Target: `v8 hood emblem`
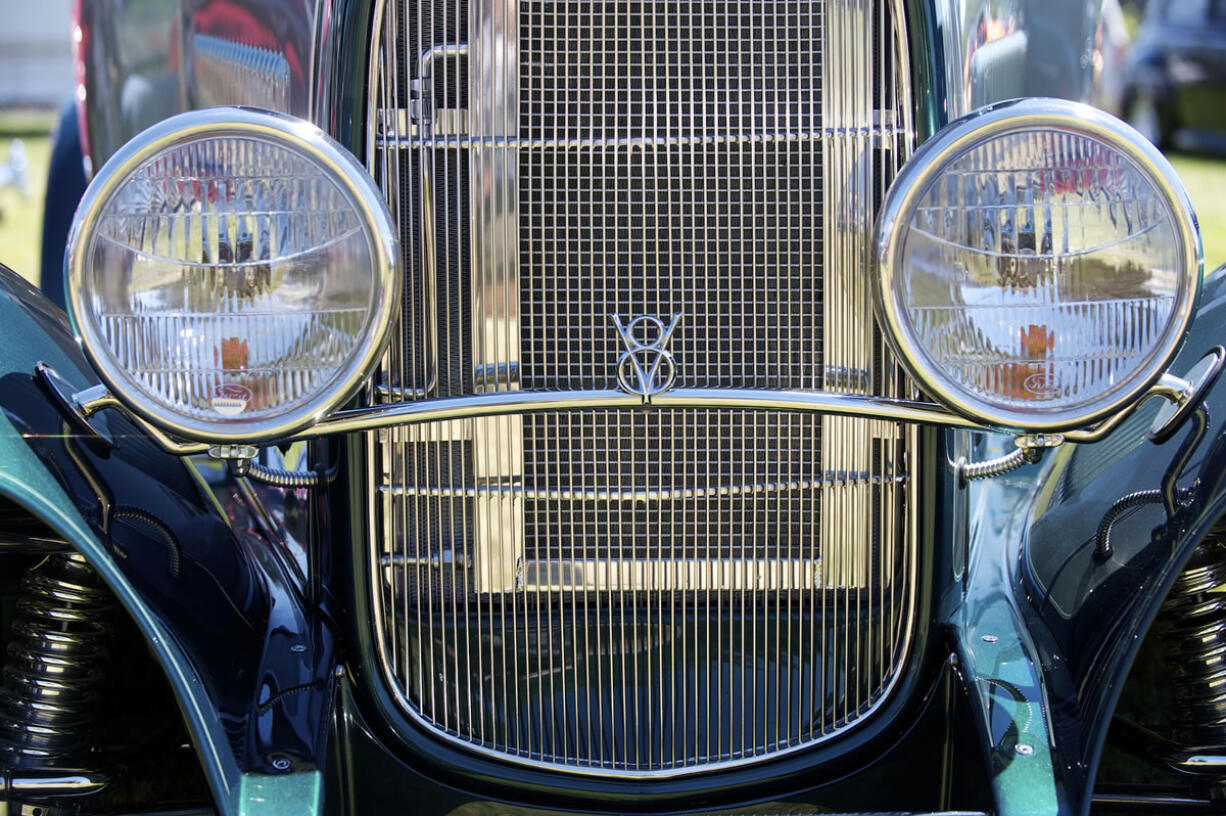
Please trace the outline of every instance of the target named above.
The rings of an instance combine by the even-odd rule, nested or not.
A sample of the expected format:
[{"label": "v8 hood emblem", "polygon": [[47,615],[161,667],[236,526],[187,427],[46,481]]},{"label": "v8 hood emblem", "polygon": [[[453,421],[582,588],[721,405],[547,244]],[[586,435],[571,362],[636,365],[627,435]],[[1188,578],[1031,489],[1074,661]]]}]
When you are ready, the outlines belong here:
[{"label": "v8 hood emblem", "polygon": [[626,350],[620,356],[617,363],[617,376],[619,385],[624,391],[641,396],[646,402],[652,396],[668,390],[673,385],[677,373],[675,361],[667,346],[683,315],[675,314],[667,326],[658,317],[647,315],[635,316],[625,323],[615,314],[610,315]]}]

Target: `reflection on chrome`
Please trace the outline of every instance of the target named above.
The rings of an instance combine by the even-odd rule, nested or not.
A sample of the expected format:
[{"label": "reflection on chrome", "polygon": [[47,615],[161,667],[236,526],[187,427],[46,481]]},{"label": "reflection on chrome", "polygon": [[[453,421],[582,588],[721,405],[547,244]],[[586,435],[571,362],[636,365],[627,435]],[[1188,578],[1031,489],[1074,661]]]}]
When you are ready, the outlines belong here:
[{"label": "reflection on chrome", "polygon": [[952,124],[928,142],[892,188],[879,223],[880,312],[901,354],[924,387],[944,404],[984,421],[1031,430],[1059,431],[1085,426],[1124,408],[1157,381],[1181,343],[1199,293],[1201,251],[1185,193],[1165,159],[1118,120],[1074,102],[1029,99],[994,105]]},{"label": "reflection on chrome", "polygon": [[669,775],[757,761],[827,740],[860,722],[888,696],[911,641],[916,559],[912,512],[917,424],[974,425],[934,405],[918,402],[874,325],[866,266],[873,213],[911,145],[900,1],[820,0],[770,4],[697,2],[666,16],[656,4],[475,0],[462,21],[451,4],[379,3],[371,62],[369,162],[403,231],[408,307],[376,378],[375,404],[337,413],[306,434],[368,431],[371,530],[370,573],[384,680],[409,719],[472,750],[556,770],[636,776]]},{"label": "reflection on chrome", "polygon": [[388,334],[401,289],[396,238],[377,189],[345,149],[302,120],[247,108],[212,108],[171,117],[137,137],[106,163],[85,194],[74,221],[67,260],[71,309],[93,363],[110,390],[136,413],[185,438],[245,442],[270,439],[297,431],[349,398],[365,379]]}]

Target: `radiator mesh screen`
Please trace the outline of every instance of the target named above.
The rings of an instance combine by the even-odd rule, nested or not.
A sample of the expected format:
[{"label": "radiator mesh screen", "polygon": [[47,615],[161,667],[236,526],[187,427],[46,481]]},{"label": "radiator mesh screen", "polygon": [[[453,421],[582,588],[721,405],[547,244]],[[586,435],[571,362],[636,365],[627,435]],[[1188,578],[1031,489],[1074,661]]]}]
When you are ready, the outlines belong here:
[{"label": "radiator mesh screen", "polygon": [[[908,149],[892,3],[881,0],[570,0],[410,0],[384,5],[372,87],[372,169],[401,220],[408,273],[401,339],[383,365],[378,396],[388,402],[516,391],[615,391],[628,345],[625,326],[642,315],[675,327],[665,346],[678,388],[826,390],[899,397],[908,389],[872,321],[866,243],[877,203]],[[909,526],[913,433],[894,423],[732,407],[559,410],[407,426],[371,436],[373,538],[369,555],[384,679],[411,718],[477,751],[562,770],[627,775],[671,774],[761,759],[823,741],[859,722],[885,699],[906,653],[912,628],[916,556]]]}]

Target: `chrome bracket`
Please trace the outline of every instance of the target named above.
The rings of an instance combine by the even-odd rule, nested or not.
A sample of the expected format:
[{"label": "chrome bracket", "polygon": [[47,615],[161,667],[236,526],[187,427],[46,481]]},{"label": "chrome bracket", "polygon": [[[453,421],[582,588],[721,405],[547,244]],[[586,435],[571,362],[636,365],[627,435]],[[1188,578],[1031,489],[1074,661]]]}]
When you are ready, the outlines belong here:
[{"label": "chrome bracket", "polygon": [[309,489],[321,486],[325,481],[318,469],[310,471],[292,471],[268,467],[256,462],[260,449],[253,445],[231,444],[210,447],[207,452],[210,458],[225,461],[228,465],[233,476],[284,489]]},{"label": "chrome bracket", "polygon": [[455,139],[469,135],[469,123],[468,110],[463,108],[446,108],[430,109],[429,99],[417,99],[407,108],[380,108],[377,114],[377,122],[381,134],[407,134],[413,137],[433,138],[438,137]]},{"label": "chrome bracket", "polygon": [[1015,450],[1005,455],[981,462],[971,463],[964,457],[960,457],[954,466],[959,486],[964,486],[970,481],[1007,474],[1027,464],[1033,464],[1039,461],[1044,449],[1056,447],[1064,443],[1065,438],[1062,434],[1024,434],[1014,438]]},{"label": "chrome bracket", "polygon": [[874,109],[873,114],[873,130],[880,150],[894,150],[896,146],[898,130],[897,118],[893,109]]},{"label": "chrome bracket", "polygon": [[1226,365],[1226,347],[1214,346],[1182,378],[1167,373],[1139,399],[1115,415],[1091,428],[1067,431],[1061,434],[1037,434],[1021,435],[1015,438],[1016,450],[998,458],[978,463],[969,463],[963,456],[954,466],[960,486],[971,480],[992,477],[1013,471],[1025,464],[1037,462],[1043,448],[1056,446],[1064,442],[1091,443],[1101,440],[1121,424],[1123,420],[1132,415],[1141,403],[1152,397],[1161,397],[1166,401],[1151,423],[1147,438],[1155,444],[1165,443],[1194,414]]},{"label": "chrome bracket", "polygon": [[1203,401],[1208,391],[1212,388],[1226,363],[1226,350],[1221,346],[1215,346],[1190,369],[1182,378],[1165,373],[1152,391],[1167,400],[1152,421],[1148,434],[1149,440],[1155,444],[1161,444],[1168,440],[1186,421]]},{"label": "chrome bracket", "polygon": [[452,43],[435,46],[426,50],[418,59],[418,77],[412,80],[410,88],[412,97],[409,110],[399,109],[380,111],[395,116],[394,122],[403,128],[398,132],[419,135],[427,140],[440,136],[447,137],[467,136],[469,132],[469,117],[467,109],[435,108],[433,97],[433,75],[435,63],[444,59],[468,58],[469,46],[463,43]]},{"label": "chrome bracket", "polygon": [[207,452],[209,458],[226,461],[251,461],[258,455],[258,448],[251,445],[235,444],[211,446]]},{"label": "chrome bracket", "polygon": [[116,447],[115,441],[106,429],[89,420],[95,410],[88,410],[87,406],[94,405],[110,396],[105,386],[99,385],[79,392],[46,362],[39,362],[35,367],[34,376],[36,381],[55,404],[69,428],[81,434],[96,454],[105,456],[107,451]]},{"label": "chrome bracket", "polygon": [[379,108],[375,117],[379,133],[385,136],[389,134],[396,136],[404,134],[414,137],[419,136],[417,125],[421,118],[421,109],[419,100],[413,100],[409,108]]}]

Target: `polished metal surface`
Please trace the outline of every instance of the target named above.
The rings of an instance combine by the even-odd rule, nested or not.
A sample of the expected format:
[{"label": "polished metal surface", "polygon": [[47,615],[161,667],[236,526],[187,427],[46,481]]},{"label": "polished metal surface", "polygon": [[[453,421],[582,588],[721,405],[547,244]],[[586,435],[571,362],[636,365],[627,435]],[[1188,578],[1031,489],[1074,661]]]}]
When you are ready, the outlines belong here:
[{"label": "polished metal surface", "polygon": [[[51,772],[34,775],[24,774],[16,774],[6,771],[0,774],[0,797],[36,797],[40,800],[47,798],[75,797],[98,792],[109,784],[110,778],[102,773],[68,772]],[[22,812],[40,814],[47,811],[30,805],[30,809],[23,808]],[[10,799],[6,804],[13,804]]]},{"label": "polished metal surface", "polygon": [[[620,387],[629,393],[641,395],[646,403],[654,396],[670,389],[676,380],[677,372],[676,360],[668,349],[668,344],[682,319],[683,314],[676,314],[667,326],[658,317],[647,315],[636,316],[625,323],[616,315],[610,316],[625,347],[617,362],[617,380]],[[647,336],[642,336],[645,329]]]},{"label": "polished metal surface", "polygon": [[[319,424],[294,435],[292,439],[306,439],[352,432],[388,429],[409,424],[437,423],[440,428],[449,429],[455,420],[570,409],[619,407],[632,408],[642,405],[642,398],[619,390],[495,393],[390,404],[339,411]],[[980,430],[1002,430],[953,413],[933,403],[843,393],[748,389],[675,388],[652,398],[651,405],[659,407],[736,408],[790,411]],[[1087,437],[1064,434],[1071,441],[1086,441]],[[430,439],[438,438],[440,433],[431,431]]]},{"label": "polished metal surface", "polygon": [[291,83],[289,63],[284,55],[275,51],[203,34],[194,34],[193,39],[193,83],[196,89],[196,102],[200,108],[225,105],[245,105],[277,111],[289,111]]},{"label": "polished metal surface", "polygon": [[[329,91],[313,69],[326,77],[329,67],[343,64],[333,49],[318,57],[316,43],[344,34],[346,17],[340,6],[345,0],[264,0],[234,3],[223,0],[132,2],[125,0],[90,0],[76,6],[74,40],[78,60],[76,99],[88,102],[80,107],[86,161],[96,170],[127,141],[164,119],[181,112],[216,105],[219,92],[232,104],[255,105],[302,118],[310,117],[314,103]],[[325,131],[333,122],[319,119]]]},{"label": "polished metal surface", "polygon": [[1174,738],[1185,749],[1169,760],[1178,770],[1224,778],[1226,759],[1210,747],[1226,744],[1226,701],[1221,692],[1226,676],[1226,602],[1221,592],[1226,580],[1226,562],[1220,542],[1211,539],[1199,545],[1171,588],[1160,613],[1169,625],[1162,631],[1167,660],[1172,669],[1172,683],[1180,716]]},{"label": "polished metal surface", "polygon": [[1027,464],[1039,462],[1040,449],[1019,447],[1006,454],[981,462],[970,462],[964,458],[958,460],[955,464],[955,471],[960,484],[981,479],[992,478],[1010,473]]},{"label": "polished metal surface", "polygon": [[[283,440],[296,441],[416,425],[427,425],[426,438],[436,441],[447,437],[466,438],[468,426],[457,420],[579,408],[632,408],[642,404],[642,399],[619,390],[556,392],[506,392],[396,403],[336,411],[328,418]],[[1006,431],[954,414],[934,403],[832,392],[783,391],[759,389],[675,389],[654,399],[652,405],[664,407],[761,409],[832,415],[973,430]],[[184,456],[214,451],[222,459],[250,458],[254,446],[186,442],[173,438],[130,409],[102,385],[71,395],[72,409],[85,420],[107,409],[119,410],[167,452]],[[1101,439],[1134,412],[1141,401],[1088,431],[1063,433],[1066,441],[1091,442]],[[1157,384],[1144,398],[1166,396],[1166,389]],[[387,399],[402,395],[385,388],[376,392]]]},{"label": "polished metal surface", "polygon": [[[983,108],[949,125],[924,144],[898,178],[882,208],[872,243],[878,317],[911,374],[944,406],[986,424],[1035,431],[1059,431],[1081,429],[1125,412],[1158,383],[1186,338],[1200,295],[1203,267],[1202,246],[1191,204],[1181,180],[1162,154],[1124,122],[1086,105],[1057,99],[1019,99]],[[1119,383],[1101,395],[1063,409],[1012,409],[977,397],[962,386],[919,343],[895,281],[900,275],[899,265],[912,217],[935,180],[966,151],[1004,134],[1028,132],[1079,133],[1106,145],[1145,177],[1168,212],[1177,238],[1178,268],[1168,271],[1177,281],[1177,294],[1166,327],[1156,327],[1156,341],[1132,372],[1122,372]]]},{"label": "polished metal surface", "polygon": [[232,471],[236,477],[245,478],[270,486],[293,490],[310,489],[321,487],[325,483],[319,471],[292,471],[269,468],[249,458],[234,458],[229,460]]},{"label": "polished metal surface", "polygon": [[933,60],[937,75],[930,80],[941,89],[941,105],[933,106],[933,113],[948,123],[985,104],[1022,97],[1053,97],[1090,102],[1103,95],[1105,74],[1112,70],[1110,29],[1103,10],[1107,4],[1098,0],[1089,3],[1039,2],[1032,0],[931,0],[925,4],[935,25],[935,40],[923,51],[923,58]]},{"label": "polished metal surface", "polygon": [[[127,143],[101,168],[85,192],[72,223],[65,260],[69,307],[86,354],[111,395],[135,414],[183,439],[213,443],[244,443],[282,438],[317,422],[320,417],[348,401],[365,382],[387,344],[396,313],[401,289],[400,254],[397,235],[379,191],[350,153],[309,122],[285,115],[241,107],[219,107],[180,114],[158,123]],[[90,285],[93,248],[109,202],[131,177],[171,148],[200,139],[217,138],[219,133],[275,143],[305,158],[342,191],[354,209],[368,241],[375,292],[356,345],[342,368],[311,397],[292,409],[252,421],[211,421],[172,411],[150,395],[140,373],[121,363],[109,346],[107,330]],[[182,335],[172,334],[164,342],[182,342]],[[195,452],[200,447],[185,445],[179,452]]]},{"label": "polished metal surface", "polygon": [[831,738],[862,721],[887,697],[909,649],[917,569],[914,530],[915,422],[946,423],[952,415],[918,401],[874,328],[867,271],[872,215],[912,145],[900,3],[891,0],[673,1],[391,0],[376,7],[367,161],[401,227],[406,275],[402,321],[365,407],[337,413],[315,430],[369,430],[372,548],[368,555],[384,680],[407,714],[445,739],[519,763],[578,773],[663,776],[759,761]]},{"label": "polished metal surface", "polygon": [[14,639],[9,647],[0,690],[0,765],[13,772],[84,767],[90,764],[99,690],[104,679],[108,654],[106,643],[111,630],[109,616],[114,606],[112,596],[82,555],[75,552],[52,553],[28,570],[22,581],[13,628]]},{"label": "polished metal surface", "polygon": [[1216,382],[1226,364],[1226,350],[1221,346],[1214,346],[1192,368],[1180,378],[1169,372],[1164,374],[1151,390],[1161,392],[1165,401],[1152,421],[1147,434],[1148,439],[1156,444],[1161,444],[1171,438],[1174,434],[1204,402],[1210,390]]}]

